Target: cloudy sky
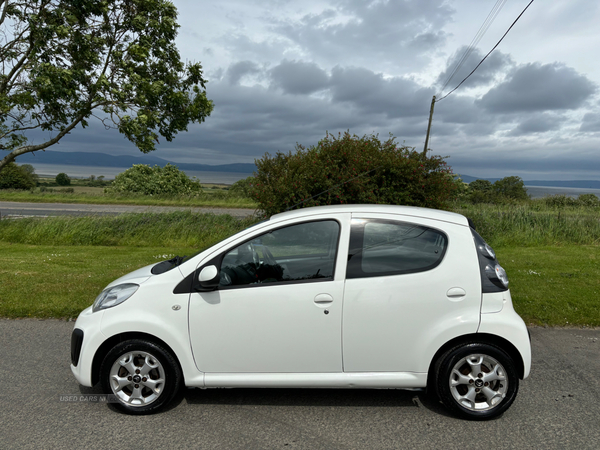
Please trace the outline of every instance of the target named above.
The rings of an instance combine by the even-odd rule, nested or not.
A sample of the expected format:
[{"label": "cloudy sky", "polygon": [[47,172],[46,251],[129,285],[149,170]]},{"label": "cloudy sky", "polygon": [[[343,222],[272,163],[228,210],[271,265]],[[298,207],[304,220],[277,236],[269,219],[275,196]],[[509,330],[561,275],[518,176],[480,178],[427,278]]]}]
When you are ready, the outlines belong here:
[{"label": "cloudy sky", "polygon": [[[208,96],[216,105],[213,113],[204,124],[191,126],[188,133],[178,135],[172,144],[162,144],[154,155],[174,161],[216,164],[252,161],[268,152],[293,150],[296,143],[314,145],[326,134],[347,131],[359,135],[377,133],[386,138],[391,132],[399,142],[422,151],[432,96],[448,93],[469,73],[515,20],[530,0],[508,0],[472,53],[443,91],[443,84],[493,8],[497,0],[302,0],[173,0],[180,13],[178,45],[184,59],[202,63],[206,74]],[[525,179],[600,179],[600,62],[596,56],[600,45],[600,3],[596,0],[537,0],[532,4],[501,44],[461,88],[436,104],[429,146],[435,154],[446,156],[455,173],[484,177],[520,176]],[[119,135],[98,129],[93,139],[82,130],[73,134],[55,150],[82,150],[139,155],[139,151]]]}]

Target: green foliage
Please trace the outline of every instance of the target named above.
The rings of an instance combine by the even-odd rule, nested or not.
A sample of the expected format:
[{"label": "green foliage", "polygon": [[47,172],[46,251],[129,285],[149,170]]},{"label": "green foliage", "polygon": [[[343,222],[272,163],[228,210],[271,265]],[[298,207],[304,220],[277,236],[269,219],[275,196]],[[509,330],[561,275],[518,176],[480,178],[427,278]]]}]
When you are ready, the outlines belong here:
[{"label": "green foliage", "polygon": [[60,186],[67,186],[71,184],[71,180],[69,176],[65,173],[58,173],[55,179],[56,183]]},{"label": "green foliage", "polygon": [[472,181],[469,185],[468,200],[472,203],[476,204],[481,203],[502,203],[523,201],[529,199],[523,180],[517,176],[510,176],[497,181],[493,184],[488,180],[479,179]]},{"label": "green foliage", "polygon": [[115,177],[111,187],[105,189],[105,192],[110,194],[133,193],[155,196],[199,196],[202,192],[202,187],[199,180],[191,179],[174,165],[168,164],[164,167],[156,165],[152,167],[143,164],[133,165],[133,166]]},{"label": "green foliage", "polygon": [[28,190],[34,188],[36,184],[34,176],[25,168],[23,166],[19,166],[13,162],[12,162],[3,167],[0,173],[0,189],[11,189]]},{"label": "green foliage", "polygon": [[250,176],[246,178],[236,181],[229,189],[229,193],[236,196],[244,198],[252,198],[252,187],[255,180],[255,176]]},{"label": "green foliage", "polygon": [[[56,143],[78,125],[86,127],[91,117],[97,117],[107,126],[116,128],[143,152],[152,151],[161,136],[170,142],[178,132],[186,131],[189,122],[203,122],[214,107],[206,96],[202,67],[199,63],[183,63],[175,44],[178,29],[176,8],[170,0],[67,0],[2,2],[2,19],[0,23],[0,57],[3,69],[0,79],[0,149],[11,152],[0,161],[0,168],[21,154],[40,150]],[[28,146],[28,135],[40,136],[39,129],[54,137],[44,142]]]},{"label": "green foliage", "polygon": [[563,194],[556,194],[558,195],[546,196],[541,200],[549,207],[553,208],[576,207],[581,207],[579,206],[595,208],[600,206],[600,199],[596,195],[592,194],[583,194],[579,195],[577,199]]},{"label": "green foliage", "polygon": [[411,148],[397,146],[392,136],[385,142],[380,141],[377,135],[358,137],[347,132],[336,137],[329,134],[315,146],[306,148],[298,144],[294,153],[278,153],[272,157],[268,154],[256,161],[258,171],[251,189],[252,195],[259,205],[259,209],[267,216],[280,212],[295,205],[302,207],[337,204],[380,203],[444,208],[456,194],[457,187],[450,169],[440,156],[425,157]]},{"label": "green foliage", "polygon": [[196,251],[213,244],[253,224],[257,220],[252,217],[237,219],[229,215],[199,214],[186,211],[167,213],[124,214],[116,216],[85,217],[71,216],[58,216],[41,219],[35,218],[25,218],[18,220],[0,220],[0,242],[40,245],[51,242],[55,245],[78,246],[120,246],[125,245],[141,247],[146,246],[170,246],[195,248]]},{"label": "green foliage", "polygon": [[548,208],[543,201],[531,201],[518,204],[495,205],[489,204],[479,204],[453,208],[452,210],[468,217],[472,220],[481,236],[492,246],[520,246],[565,245],[571,244],[582,245],[600,245],[600,222],[597,217],[599,212],[596,208],[582,207],[567,209]]},{"label": "green foliage", "polygon": [[529,198],[523,181],[520,177],[516,176],[509,176],[495,182],[493,186],[495,194],[501,197],[506,198],[514,200],[526,200]]}]

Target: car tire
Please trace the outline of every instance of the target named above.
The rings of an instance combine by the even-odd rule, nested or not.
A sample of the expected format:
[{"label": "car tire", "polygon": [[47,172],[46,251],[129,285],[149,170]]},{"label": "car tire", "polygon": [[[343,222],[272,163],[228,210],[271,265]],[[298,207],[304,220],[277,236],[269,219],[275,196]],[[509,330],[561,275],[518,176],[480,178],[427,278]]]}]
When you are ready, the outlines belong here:
[{"label": "car tire", "polygon": [[181,370],[178,363],[171,353],[155,343],[150,341],[138,339],[132,339],[118,344],[109,351],[102,362],[100,370],[100,378],[103,391],[117,408],[129,414],[141,415],[157,412],[170,402],[180,389],[182,381]]},{"label": "car tire", "polygon": [[487,420],[497,417],[505,412],[512,404],[518,391],[519,378],[513,360],[501,349],[493,345],[480,343],[470,343],[455,347],[446,353],[440,358],[436,378],[436,389],[442,403],[452,412],[460,417],[472,420]]}]

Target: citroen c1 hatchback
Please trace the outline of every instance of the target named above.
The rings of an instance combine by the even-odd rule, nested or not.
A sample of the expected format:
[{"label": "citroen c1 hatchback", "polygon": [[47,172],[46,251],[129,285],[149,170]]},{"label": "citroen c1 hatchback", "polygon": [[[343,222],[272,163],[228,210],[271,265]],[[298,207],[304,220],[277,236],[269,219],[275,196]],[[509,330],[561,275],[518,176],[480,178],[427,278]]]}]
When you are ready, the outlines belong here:
[{"label": "citroen c1 hatchback", "polygon": [[190,257],[173,259],[139,269],[111,283],[78,318],[71,339],[71,370],[82,386],[100,384],[122,410],[136,415],[158,411],[171,401],[181,387],[364,388],[429,389],[456,415],[471,419],[490,419],[506,411],[516,398],[519,380],[528,377],[531,363],[530,341],[525,324],[513,309],[507,278],[493,251],[461,215],[431,209],[383,205],[340,205],[304,209],[278,214]]}]

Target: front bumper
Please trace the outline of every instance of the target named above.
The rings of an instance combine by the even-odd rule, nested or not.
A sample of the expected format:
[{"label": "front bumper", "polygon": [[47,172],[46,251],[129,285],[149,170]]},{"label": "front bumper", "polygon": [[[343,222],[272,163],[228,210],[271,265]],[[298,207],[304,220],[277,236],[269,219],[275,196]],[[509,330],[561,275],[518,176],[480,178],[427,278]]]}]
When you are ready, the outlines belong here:
[{"label": "front bumper", "polygon": [[92,309],[90,306],[80,314],[75,324],[71,342],[71,370],[76,379],[81,385],[89,387],[93,386],[92,379],[92,370],[93,360],[96,353],[101,344],[106,340],[106,336],[101,332],[101,323],[103,311],[92,313]]}]

